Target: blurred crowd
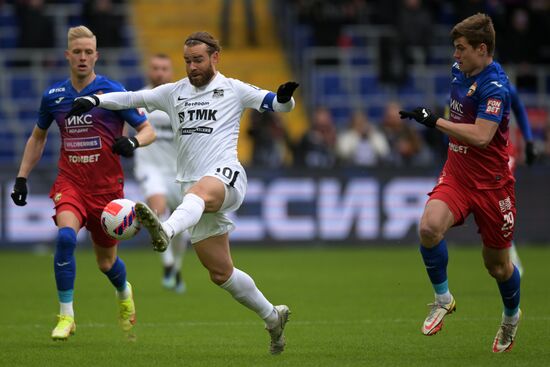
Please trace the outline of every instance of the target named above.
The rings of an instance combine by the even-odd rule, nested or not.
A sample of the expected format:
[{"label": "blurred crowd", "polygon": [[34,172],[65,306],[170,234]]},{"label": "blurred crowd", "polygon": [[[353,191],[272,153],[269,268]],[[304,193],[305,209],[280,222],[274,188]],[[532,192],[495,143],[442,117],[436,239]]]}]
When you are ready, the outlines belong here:
[{"label": "blurred crowd", "polygon": [[348,47],[355,41],[344,31],[346,26],[355,24],[368,25],[382,25],[390,28],[392,32],[385,34],[380,46],[381,79],[385,81],[402,82],[406,74],[407,64],[429,62],[430,56],[428,47],[447,37],[434,32],[434,24],[451,26],[470,15],[480,12],[489,14],[493,19],[497,33],[496,58],[503,64],[512,63],[519,66],[519,73],[517,82],[519,90],[532,90],[536,89],[533,64],[546,64],[550,62],[550,18],[550,0],[356,0],[336,0],[332,1],[320,0],[286,0],[287,6],[291,7],[297,16],[299,23],[312,28],[314,46],[325,46]]},{"label": "blurred crowd", "polygon": [[[253,143],[252,166],[273,168],[282,167],[307,167],[325,169],[348,166],[365,167],[425,167],[441,165],[446,160],[448,140],[445,135],[436,129],[427,129],[412,121],[401,119],[398,112],[402,107],[396,100],[388,103],[380,121],[370,121],[366,113],[361,110],[354,111],[347,126],[340,127],[335,123],[330,109],[320,105],[311,112],[309,129],[296,142],[289,138],[280,115],[276,113],[251,111],[251,125],[248,133]],[[529,111],[536,148],[539,154],[538,164],[550,165],[550,116],[545,109],[534,109]],[[523,164],[525,158],[523,154],[525,144],[518,128],[512,122],[511,129],[511,140],[519,153],[519,165]]]},{"label": "blurred crowd", "polygon": [[252,124],[249,132],[254,142],[253,158],[252,165],[274,167],[287,165],[325,169],[340,166],[352,166],[371,167],[378,166],[401,167],[428,166],[434,164],[434,157],[438,156],[443,159],[441,148],[444,142],[443,134],[434,139],[428,139],[411,123],[400,119],[398,112],[402,107],[396,102],[390,102],[387,106],[381,121],[372,123],[361,109],[354,112],[348,125],[342,130],[338,130],[330,110],[322,105],[312,111],[310,129],[297,141],[293,142],[288,137],[278,114],[267,112],[262,114],[252,111]]},{"label": "blurred crowd", "polygon": [[[56,37],[51,37],[55,28],[54,17],[46,12],[46,4],[75,4],[81,6],[81,12],[77,23],[85,25],[92,29],[97,38],[99,43],[103,48],[124,46],[124,31],[125,17],[114,9],[115,6],[124,2],[124,0],[84,0],[80,1],[68,0],[14,0],[13,3],[15,11],[17,31],[17,47],[25,49],[64,47],[66,45],[55,45]],[[4,2],[0,0],[0,6]]]}]

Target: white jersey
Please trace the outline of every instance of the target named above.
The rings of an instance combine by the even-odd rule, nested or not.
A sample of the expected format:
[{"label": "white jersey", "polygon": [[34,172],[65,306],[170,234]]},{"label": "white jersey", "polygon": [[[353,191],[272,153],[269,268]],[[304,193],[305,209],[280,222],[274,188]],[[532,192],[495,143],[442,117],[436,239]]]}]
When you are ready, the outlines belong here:
[{"label": "white jersey", "polygon": [[217,167],[226,164],[238,162],[237,153],[237,144],[241,117],[245,108],[253,108],[263,112],[262,104],[266,96],[270,97],[269,106],[275,95],[273,93],[225,76],[218,72],[212,81],[201,89],[190,84],[187,77],[175,83],[166,84],[158,87],[143,96],[146,109],[150,111],[159,109],[168,113],[177,145],[177,181],[183,182],[190,181],[196,181]]},{"label": "white jersey", "polygon": [[148,111],[161,110],[168,114],[174,135],[177,149],[177,180],[181,182],[197,181],[204,176],[231,166],[240,165],[237,156],[237,146],[240,123],[240,119],[245,108],[254,108],[261,112],[265,111],[288,112],[294,108],[295,102],[293,98],[283,103],[278,102],[275,93],[252,86],[236,79],[227,78],[218,72],[208,85],[198,88],[190,84],[187,77],[175,83],[164,84],[153,89],[134,92],[115,92],[98,95],[99,107],[116,110],[140,107],[145,107]]},{"label": "white jersey", "polygon": [[154,167],[155,171],[167,176],[174,181],[176,177],[177,157],[177,151],[174,139],[174,134],[172,130],[172,125],[168,114],[158,109],[147,114],[148,120],[154,128],[157,137],[154,143],[140,148],[135,151],[134,167],[136,172],[146,172],[150,167]]}]

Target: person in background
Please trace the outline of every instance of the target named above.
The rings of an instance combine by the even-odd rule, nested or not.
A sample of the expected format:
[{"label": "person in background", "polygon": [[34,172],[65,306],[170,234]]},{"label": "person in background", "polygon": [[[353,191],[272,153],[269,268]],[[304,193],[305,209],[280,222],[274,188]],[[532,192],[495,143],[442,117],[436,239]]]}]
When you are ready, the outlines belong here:
[{"label": "person in background", "polygon": [[[177,154],[171,122],[168,114],[158,109],[147,114],[148,119],[155,129],[157,136],[155,143],[136,151],[134,159],[134,175],[138,182],[148,205],[153,210],[164,220],[175,210],[181,201],[180,185],[174,180],[177,174],[176,163]],[[185,293],[186,285],[182,278],[181,269],[184,254],[189,239],[188,232],[184,232],[171,241],[171,244],[166,251],[161,253],[161,257],[163,265],[163,273],[162,284],[165,288],[173,290],[178,293]],[[144,89],[151,89],[172,81],[173,75],[172,61],[166,54],[155,54],[149,61],[147,76],[149,83]]]},{"label": "person in background", "polygon": [[336,152],[339,161],[347,165],[364,166],[372,167],[377,165],[385,159],[390,151],[388,143],[384,135],[375,126],[371,124],[363,111],[358,110],[353,113],[351,121],[348,129],[338,134],[336,145]]}]

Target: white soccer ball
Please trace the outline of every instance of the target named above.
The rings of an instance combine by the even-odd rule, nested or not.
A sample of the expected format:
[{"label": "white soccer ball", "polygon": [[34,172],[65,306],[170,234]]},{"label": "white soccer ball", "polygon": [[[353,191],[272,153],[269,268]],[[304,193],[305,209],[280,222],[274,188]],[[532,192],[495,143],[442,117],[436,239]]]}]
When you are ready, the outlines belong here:
[{"label": "white soccer ball", "polygon": [[133,201],[126,199],[115,199],[106,205],[101,215],[101,223],[104,231],[113,238],[119,240],[126,240],[135,236],[140,229],[140,225],[136,217],[135,204]]}]

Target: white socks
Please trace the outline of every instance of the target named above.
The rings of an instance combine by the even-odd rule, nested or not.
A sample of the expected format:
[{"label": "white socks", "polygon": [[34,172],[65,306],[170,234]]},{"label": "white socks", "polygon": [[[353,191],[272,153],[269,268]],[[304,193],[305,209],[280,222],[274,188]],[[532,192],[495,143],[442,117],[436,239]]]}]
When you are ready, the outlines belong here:
[{"label": "white socks", "polygon": [[74,317],[73,304],[72,300],[71,302],[63,303],[65,302],[60,302],[60,315],[67,315],[73,317]]},{"label": "white socks", "polygon": [[184,197],[182,202],[171,215],[169,219],[162,224],[165,230],[171,238],[198,223],[205,209],[205,201],[196,195],[188,192]]},{"label": "white socks", "polygon": [[436,302],[441,305],[444,305],[450,303],[452,299],[451,293],[448,290],[446,293],[440,294],[435,293]]},{"label": "white socks", "polygon": [[234,267],[231,277],[224,283],[219,286],[227,291],[239,302],[259,315],[268,325],[268,326],[277,320],[277,313],[271,303],[270,303],[256,286],[252,278],[244,272]]},{"label": "white socks", "polygon": [[512,316],[508,316],[503,313],[502,318],[503,323],[510,324],[514,325],[518,323],[520,314],[519,313],[519,308],[518,311]]}]

